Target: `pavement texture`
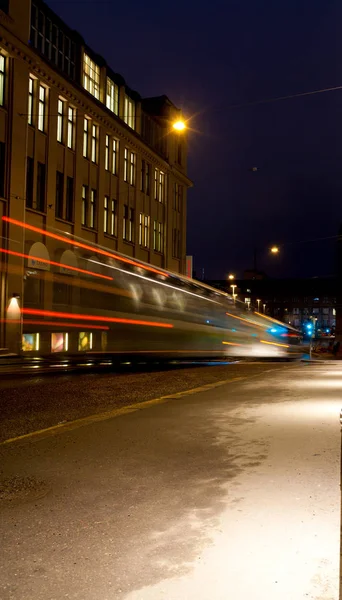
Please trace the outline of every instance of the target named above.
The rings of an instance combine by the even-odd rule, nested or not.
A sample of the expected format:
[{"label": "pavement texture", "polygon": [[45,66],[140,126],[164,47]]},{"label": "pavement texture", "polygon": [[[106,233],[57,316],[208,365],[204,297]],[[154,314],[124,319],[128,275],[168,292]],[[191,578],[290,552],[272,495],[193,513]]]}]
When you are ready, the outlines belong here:
[{"label": "pavement texture", "polygon": [[[303,364],[262,365],[258,372],[247,366],[225,384],[188,395],[182,395],[104,420],[71,430],[62,429],[42,439],[31,439],[0,446],[0,501],[1,521],[0,596],[2,600],[59,600],[64,598],[82,600],[231,600],[304,600],[337,600],[339,596],[340,522],[340,437],[339,414],[341,405],[342,365]],[[152,392],[157,390],[154,381],[146,382]],[[203,385],[203,378],[197,374],[196,386]],[[228,380],[227,373],[217,376]]]},{"label": "pavement texture", "polygon": [[164,370],[155,370],[145,373],[92,373],[77,375],[22,377],[16,379],[14,374],[11,379],[0,379],[0,443],[7,439],[91,415],[130,405],[137,402],[143,402],[161,396],[195,388],[199,386],[237,377],[257,374],[279,366],[254,363],[248,364],[233,363],[226,366],[206,366],[187,368],[176,368]]}]

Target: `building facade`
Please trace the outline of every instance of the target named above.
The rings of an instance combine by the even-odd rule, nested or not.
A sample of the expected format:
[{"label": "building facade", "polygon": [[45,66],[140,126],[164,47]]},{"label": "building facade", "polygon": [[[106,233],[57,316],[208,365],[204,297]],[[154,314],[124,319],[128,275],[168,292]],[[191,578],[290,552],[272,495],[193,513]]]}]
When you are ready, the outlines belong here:
[{"label": "building facade", "polygon": [[[89,48],[79,34],[72,30],[41,0],[0,0],[0,216],[2,240],[1,257],[1,314],[0,347],[19,345],[18,330],[5,320],[11,297],[19,297],[22,305],[38,295],[44,305],[52,305],[44,289],[44,277],[35,278],[36,270],[51,272],[51,264],[61,262],[58,238],[44,237],[44,231],[61,232],[90,244],[97,244],[162,268],[181,273],[186,273],[186,193],[191,183],[187,176],[186,135],[173,129],[172,123],[180,117],[180,112],[166,96],[142,99],[139,94],[128,87],[123,77],[111,69],[104,59]],[[70,252],[63,260],[73,262]]]},{"label": "building facade", "polygon": [[234,294],[238,300],[244,302],[253,309],[289,324],[305,333],[315,328],[317,334],[335,333],[336,321],[337,295],[338,283],[337,278],[314,278],[312,279],[260,279],[229,281],[222,280],[207,282],[215,287]]}]

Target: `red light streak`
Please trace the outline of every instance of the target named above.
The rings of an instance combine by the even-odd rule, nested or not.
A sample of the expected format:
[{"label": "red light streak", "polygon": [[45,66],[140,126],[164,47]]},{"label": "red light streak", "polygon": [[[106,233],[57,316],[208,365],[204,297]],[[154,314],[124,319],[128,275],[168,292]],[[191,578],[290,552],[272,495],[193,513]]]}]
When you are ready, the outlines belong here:
[{"label": "red light streak", "polygon": [[11,218],[3,215],[2,220],[12,224],[41,234],[56,240],[62,241],[76,247],[88,250],[132,265],[163,276],[168,277],[168,274],[152,267],[145,265],[143,265],[133,260],[106,251],[100,248],[88,245],[75,240],[71,240],[63,236],[49,232],[45,230]]},{"label": "red light streak", "polygon": [[40,262],[55,266],[62,267],[69,270],[78,272],[111,281],[114,279],[108,276],[103,275],[90,271],[86,270],[49,260],[38,257],[33,256],[18,252],[8,250],[0,248],[0,252],[11,255],[23,258],[36,260]]},{"label": "red light streak", "polygon": [[[104,326],[98,325],[91,325],[80,323],[71,323],[48,321],[44,321],[26,320],[26,318],[23,322],[24,325],[28,324],[31,325],[39,325],[61,327],[69,328],[67,327],[78,328],[102,330],[109,330],[109,326],[103,325]],[[6,320],[7,323],[10,320]]]},{"label": "red light streak", "polygon": [[162,323],[151,321],[133,319],[110,317],[104,317],[96,315],[87,315],[72,313],[59,312],[46,310],[24,308],[21,310],[22,314],[52,317],[57,318],[78,319],[82,320],[95,321],[101,321],[113,323],[119,323],[137,325],[143,325],[155,327],[168,328],[173,328],[173,325],[168,323]]}]

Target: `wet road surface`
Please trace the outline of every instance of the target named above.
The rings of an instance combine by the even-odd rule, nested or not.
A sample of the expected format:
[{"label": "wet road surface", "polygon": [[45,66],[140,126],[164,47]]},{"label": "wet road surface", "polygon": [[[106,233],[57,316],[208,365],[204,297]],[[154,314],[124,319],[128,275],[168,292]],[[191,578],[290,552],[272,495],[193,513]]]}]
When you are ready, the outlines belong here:
[{"label": "wet road surface", "polygon": [[[54,430],[43,438],[32,438],[0,446],[1,481],[0,492],[1,528],[0,597],[5,600],[59,600],[63,598],[86,600],[210,600],[215,599],[338,600],[340,491],[340,442],[339,413],[341,405],[342,366],[287,364],[283,365],[263,365],[258,372],[249,370],[220,373],[215,380],[205,382],[197,375],[196,386],[213,385],[203,391],[162,400],[153,404],[141,404],[114,417],[70,429]],[[143,385],[155,399],[162,389],[149,379]],[[220,378],[229,382],[218,386]]]}]

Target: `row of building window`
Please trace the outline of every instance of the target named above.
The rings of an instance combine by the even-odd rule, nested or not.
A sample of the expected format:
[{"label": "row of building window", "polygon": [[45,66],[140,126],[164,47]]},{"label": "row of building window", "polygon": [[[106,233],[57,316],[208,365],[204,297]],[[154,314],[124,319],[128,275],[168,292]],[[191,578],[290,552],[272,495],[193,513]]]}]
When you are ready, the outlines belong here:
[{"label": "row of building window", "polygon": [[[37,178],[36,195],[34,199],[34,160],[31,156],[27,160],[26,185],[26,203],[27,207],[41,212],[45,212],[46,165],[42,163],[37,162]],[[74,218],[74,178],[69,176],[65,178],[62,172],[56,171],[55,217],[72,222]],[[81,224],[86,227],[96,228],[97,193],[96,189],[90,189],[90,195],[88,185],[82,185],[82,194]],[[113,199],[110,203],[109,196],[104,196],[104,232],[117,237],[117,201]],[[125,205],[124,226],[124,239],[133,242],[133,227],[128,224],[134,222],[134,210]],[[145,230],[139,234],[139,244],[148,247],[146,241],[149,237],[149,221],[150,217],[141,213],[140,218],[140,224]],[[173,239],[173,255],[179,257],[180,238]],[[4,169],[4,144],[0,142],[0,170]],[[3,188],[4,178],[0,174],[0,182]],[[4,195],[4,190],[0,187],[0,195]],[[154,249],[160,249],[158,243]]]},{"label": "row of building window", "polygon": [[[66,144],[68,148],[75,149],[75,135],[76,109],[68,104],[64,99],[59,98],[57,109],[57,141],[62,144]],[[28,114],[28,121],[29,125],[35,125],[34,111],[35,99],[35,88],[37,84],[38,102],[37,128],[42,132],[46,131],[47,123],[46,105],[47,99],[47,88],[39,83],[34,77],[30,76],[29,81]],[[99,126],[86,116],[83,120],[83,157],[97,164],[99,151]],[[118,175],[119,163],[119,141],[106,133],[105,142],[105,169],[111,171],[113,175]],[[124,181],[133,186],[136,186],[136,166],[137,158],[136,153],[125,147],[124,154]],[[167,199],[167,185],[166,175],[162,170],[154,168],[154,199],[163,204]],[[151,166],[147,161],[141,160],[141,169],[140,190],[149,195],[150,193],[150,180]],[[183,189],[181,185],[175,182],[173,208],[180,211]]]},{"label": "row of building window", "polygon": [[[52,21],[51,17],[47,15],[32,1],[31,16],[31,21],[30,44],[42,54],[65,74],[72,79],[76,78],[76,45],[60,24]],[[85,51],[83,54],[82,77],[82,82],[84,89],[99,101],[103,101],[108,109],[116,115],[119,116],[119,87],[110,77],[106,76],[106,83],[105,92],[101,98],[101,68]],[[125,94],[124,101],[124,111],[123,120],[132,129],[136,129],[136,103],[129,95]],[[78,53],[79,58],[77,60],[81,60],[81,53]]]},{"label": "row of building window", "polygon": [[40,10],[36,4],[32,1],[31,10],[31,22],[30,43],[35,48],[70,78],[75,79],[75,61],[76,51],[75,44],[67,34],[63,30],[60,25],[53,21]]},{"label": "row of building window", "polygon": [[[87,91],[97,99],[101,101],[100,94],[100,67],[84,52],[83,61],[83,85],[85,90]],[[106,82],[106,94],[105,103],[107,108],[116,115],[119,116],[119,89],[117,84],[107,77]],[[130,128],[135,129],[136,127],[136,106],[134,101],[125,93],[124,104],[124,111],[123,120]]]}]

